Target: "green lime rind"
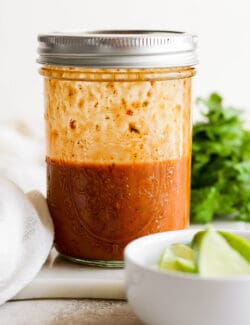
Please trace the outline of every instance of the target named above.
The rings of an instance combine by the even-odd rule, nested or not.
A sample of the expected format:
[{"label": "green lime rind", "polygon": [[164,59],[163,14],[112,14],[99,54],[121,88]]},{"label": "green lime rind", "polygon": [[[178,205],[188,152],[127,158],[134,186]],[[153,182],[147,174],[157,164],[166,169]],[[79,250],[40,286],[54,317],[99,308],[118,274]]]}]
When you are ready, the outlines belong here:
[{"label": "green lime rind", "polygon": [[227,232],[223,231],[218,231],[218,232],[227,242],[230,246],[234,249],[244,258],[250,263],[250,242],[243,238],[239,236],[232,233]]},{"label": "green lime rind", "polygon": [[183,258],[187,260],[194,261],[194,253],[193,249],[189,246],[185,244],[180,243],[176,243],[171,245],[171,250],[174,255],[178,257]]},{"label": "green lime rind", "polygon": [[172,244],[170,247],[165,249],[159,261],[158,265],[159,269],[166,271],[175,271],[179,272],[196,273],[197,271],[196,266],[194,260],[194,253],[192,249],[188,246],[183,244]]},{"label": "green lime rind", "polygon": [[198,269],[198,273],[202,276],[207,277],[226,276],[239,275],[250,274],[250,265],[247,260],[232,247],[231,247],[226,239],[217,231],[210,227],[205,230],[206,231],[201,231],[196,234],[193,239],[192,244]]},{"label": "green lime rind", "polygon": [[197,272],[199,272],[199,265],[200,249],[202,240],[206,232],[207,231],[204,230],[197,232],[193,238],[192,243],[191,241],[191,246],[193,250],[194,254],[194,257],[195,263],[197,267]]},{"label": "green lime rind", "polygon": [[205,230],[199,231],[194,235],[192,242],[188,245],[177,243],[179,244],[173,244],[169,247],[165,249],[158,264],[159,268],[166,271],[197,273],[201,276],[206,277],[221,277],[250,274],[250,242],[239,236],[225,231],[215,230],[212,226],[208,225]]}]

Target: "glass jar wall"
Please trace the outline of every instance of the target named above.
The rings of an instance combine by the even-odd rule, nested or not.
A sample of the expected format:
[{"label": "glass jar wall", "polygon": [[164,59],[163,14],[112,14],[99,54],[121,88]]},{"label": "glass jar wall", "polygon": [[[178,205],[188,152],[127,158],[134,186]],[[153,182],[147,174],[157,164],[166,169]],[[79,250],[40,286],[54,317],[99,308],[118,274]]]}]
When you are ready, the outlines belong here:
[{"label": "glass jar wall", "polygon": [[45,111],[47,146],[47,167],[48,203],[55,227],[55,246],[61,254],[71,259],[85,263],[104,266],[118,266],[122,264],[124,246],[133,239],[152,233],[185,228],[189,223],[190,183],[191,139],[191,78],[195,72],[193,66],[186,66],[161,68],[134,68],[74,67],[45,64],[39,72],[44,76],[45,90]]}]

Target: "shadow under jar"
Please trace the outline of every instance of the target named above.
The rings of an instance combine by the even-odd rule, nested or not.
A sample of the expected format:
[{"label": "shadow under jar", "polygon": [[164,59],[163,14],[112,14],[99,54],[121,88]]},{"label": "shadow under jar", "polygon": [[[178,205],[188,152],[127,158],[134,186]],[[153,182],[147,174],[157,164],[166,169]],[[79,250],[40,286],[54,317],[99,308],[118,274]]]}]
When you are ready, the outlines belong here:
[{"label": "shadow under jar", "polygon": [[197,62],[195,51],[196,47],[196,37],[185,33],[162,31],[98,31],[100,32],[70,34],[60,33],[39,36],[39,63],[44,65],[39,72],[44,76],[45,94],[45,112],[47,143],[47,195],[48,203],[55,227],[55,244],[58,251],[66,257],[74,261],[93,265],[118,267],[123,265],[123,248],[132,240],[138,237],[157,232],[187,228],[189,221],[191,143],[191,121],[190,117],[191,95],[191,78],[195,73],[194,66]]}]

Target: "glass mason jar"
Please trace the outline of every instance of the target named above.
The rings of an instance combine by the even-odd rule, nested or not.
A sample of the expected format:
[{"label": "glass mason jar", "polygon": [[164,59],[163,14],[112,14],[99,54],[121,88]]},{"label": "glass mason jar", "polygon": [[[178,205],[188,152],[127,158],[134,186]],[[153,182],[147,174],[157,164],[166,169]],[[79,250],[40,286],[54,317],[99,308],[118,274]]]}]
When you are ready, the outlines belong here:
[{"label": "glass mason jar", "polygon": [[189,34],[177,32],[123,31],[103,31],[105,32],[39,35],[39,63],[43,64],[40,73],[44,76],[45,94],[45,112],[47,143],[47,198],[49,207],[55,226],[55,246],[62,255],[74,261],[101,266],[122,266],[123,250],[127,243],[138,237],[153,233],[186,228],[189,223],[191,146],[191,78],[195,73],[194,66],[197,62],[195,51],[196,47],[196,38]]}]

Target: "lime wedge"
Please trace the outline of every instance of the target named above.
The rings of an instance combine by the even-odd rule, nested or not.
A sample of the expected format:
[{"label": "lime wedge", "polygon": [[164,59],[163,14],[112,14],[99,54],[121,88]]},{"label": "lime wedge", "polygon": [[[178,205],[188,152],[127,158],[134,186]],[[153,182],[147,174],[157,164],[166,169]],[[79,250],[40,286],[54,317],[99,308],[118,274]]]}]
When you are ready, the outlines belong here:
[{"label": "lime wedge", "polygon": [[183,258],[187,260],[194,261],[194,257],[195,258],[193,249],[189,246],[184,244],[178,243],[171,245],[171,249],[173,253],[175,256]]},{"label": "lime wedge", "polygon": [[193,273],[196,272],[196,269],[194,261],[194,253],[192,249],[188,246],[183,244],[172,244],[171,247],[165,249],[162,255],[158,264],[159,268],[166,271],[170,271],[189,272]]},{"label": "lime wedge", "polygon": [[206,277],[225,276],[237,275],[250,274],[250,265],[245,258],[229,245],[226,239],[218,232],[210,227],[204,231],[198,232],[193,239],[192,243],[196,256],[198,266],[199,274]]},{"label": "lime wedge", "polygon": [[243,257],[250,263],[250,242],[239,236],[235,235],[235,234],[223,231],[218,231],[221,236],[227,241],[230,246],[234,249]]}]

